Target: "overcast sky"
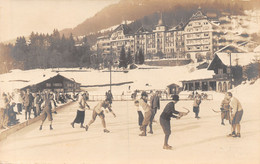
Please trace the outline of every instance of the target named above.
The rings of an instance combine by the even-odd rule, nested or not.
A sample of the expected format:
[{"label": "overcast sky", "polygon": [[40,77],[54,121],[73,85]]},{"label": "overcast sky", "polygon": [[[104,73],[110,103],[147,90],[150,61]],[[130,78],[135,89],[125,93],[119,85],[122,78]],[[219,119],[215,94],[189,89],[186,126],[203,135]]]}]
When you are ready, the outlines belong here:
[{"label": "overcast sky", "polygon": [[52,33],[54,28],[61,30],[65,28],[72,28],[81,23],[86,19],[94,15],[103,8],[111,4],[119,2],[119,0],[0,0],[0,41],[4,41],[14,39],[19,36],[26,36],[30,35],[32,31],[42,33]]}]

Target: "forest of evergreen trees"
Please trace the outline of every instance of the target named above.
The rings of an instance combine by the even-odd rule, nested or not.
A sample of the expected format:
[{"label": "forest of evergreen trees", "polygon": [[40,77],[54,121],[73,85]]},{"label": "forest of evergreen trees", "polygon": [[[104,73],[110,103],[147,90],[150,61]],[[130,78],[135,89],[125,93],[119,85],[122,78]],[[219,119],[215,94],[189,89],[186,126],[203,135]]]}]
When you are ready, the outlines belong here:
[{"label": "forest of evergreen trees", "polygon": [[82,39],[79,46],[76,45],[77,40],[75,40],[71,34],[67,39],[64,35],[61,36],[58,30],[54,30],[51,35],[47,34],[43,34],[33,33],[29,36],[29,42],[23,37],[18,37],[14,45],[9,44],[9,45],[0,44],[0,61],[1,65],[0,68],[2,73],[8,72],[11,69],[23,69],[46,68],[73,67],[85,67],[98,68],[100,64],[104,62],[102,56],[97,55],[96,52],[91,51],[86,37]]}]

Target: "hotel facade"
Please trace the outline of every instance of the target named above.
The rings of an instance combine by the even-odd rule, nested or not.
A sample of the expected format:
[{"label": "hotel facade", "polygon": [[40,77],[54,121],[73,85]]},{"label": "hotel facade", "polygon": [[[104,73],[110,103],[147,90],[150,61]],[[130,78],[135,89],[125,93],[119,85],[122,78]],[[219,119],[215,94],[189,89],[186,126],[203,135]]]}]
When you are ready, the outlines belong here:
[{"label": "hotel facade", "polygon": [[141,26],[137,31],[133,32],[127,24],[122,24],[117,27],[110,36],[104,36],[97,38],[97,52],[103,55],[111,55],[118,60],[122,47],[124,47],[126,52],[130,51],[133,55],[141,50],[144,53],[145,59],[168,58],[184,58],[196,60],[196,58],[199,56],[213,55],[213,25],[203,13],[199,8],[196,13],[192,15],[188,22],[184,24],[183,21],[174,27],[169,27],[165,26],[162,20],[162,16],[159,20],[157,26],[152,30],[147,29]]}]

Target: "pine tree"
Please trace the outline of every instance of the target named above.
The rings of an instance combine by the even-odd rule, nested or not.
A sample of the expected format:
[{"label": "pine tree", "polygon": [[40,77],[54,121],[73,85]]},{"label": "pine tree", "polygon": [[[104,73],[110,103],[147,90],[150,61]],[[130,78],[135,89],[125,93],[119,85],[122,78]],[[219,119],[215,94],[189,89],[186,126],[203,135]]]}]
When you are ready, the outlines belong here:
[{"label": "pine tree", "polygon": [[127,54],[127,65],[128,65],[133,63],[133,58],[132,57],[130,48],[129,47]]},{"label": "pine tree", "polygon": [[135,64],[139,64],[138,52],[136,52],[135,55]]},{"label": "pine tree", "polygon": [[144,64],[144,54],[141,48],[139,51],[138,59],[139,57],[139,64]]},{"label": "pine tree", "polygon": [[120,53],[119,64],[119,68],[123,67],[126,68],[127,66],[127,62],[126,58],[125,49],[123,45]]}]

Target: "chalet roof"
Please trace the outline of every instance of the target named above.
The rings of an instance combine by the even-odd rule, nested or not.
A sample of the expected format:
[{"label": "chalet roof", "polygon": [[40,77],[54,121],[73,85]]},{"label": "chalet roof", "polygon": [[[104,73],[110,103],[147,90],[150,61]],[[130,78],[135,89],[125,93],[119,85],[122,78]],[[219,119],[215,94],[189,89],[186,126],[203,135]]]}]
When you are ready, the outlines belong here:
[{"label": "chalet roof", "polygon": [[219,53],[222,52],[222,53],[229,50],[230,51],[232,51],[229,53],[244,53],[249,52],[247,50],[243,49],[243,48],[233,44],[230,44],[222,48],[215,52],[215,53]]},{"label": "chalet roof", "polygon": [[126,24],[120,24],[114,31],[114,32],[119,31],[121,31],[122,30],[124,34],[125,35],[130,34],[132,31],[130,27]]},{"label": "chalet roof", "polygon": [[196,80],[211,79],[213,77],[214,73],[215,72],[210,70],[204,69],[200,69],[202,70],[197,70],[191,73],[186,77],[181,80],[182,81],[189,81]]},{"label": "chalet roof", "polygon": [[241,66],[245,66],[253,62],[257,59],[259,60],[260,58],[260,53],[256,53],[252,52],[253,53],[218,53],[214,54],[217,55],[214,57],[218,56],[218,57],[224,65],[229,66],[230,64],[230,54],[231,56],[231,65],[234,66],[238,65]]},{"label": "chalet roof", "polygon": [[76,82],[64,76],[50,70],[40,70],[36,69],[34,70],[23,71],[21,70],[15,70],[9,73],[4,74],[0,75],[0,82],[1,88],[4,88],[5,90],[10,92],[14,90],[15,89],[21,89],[26,87],[29,86],[35,85],[50,79],[57,76],[61,76],[69,81]]}]

